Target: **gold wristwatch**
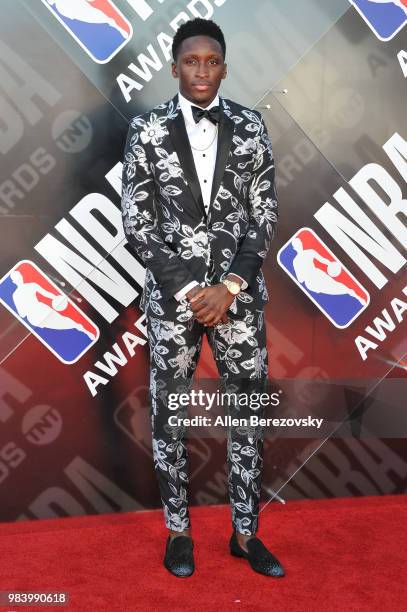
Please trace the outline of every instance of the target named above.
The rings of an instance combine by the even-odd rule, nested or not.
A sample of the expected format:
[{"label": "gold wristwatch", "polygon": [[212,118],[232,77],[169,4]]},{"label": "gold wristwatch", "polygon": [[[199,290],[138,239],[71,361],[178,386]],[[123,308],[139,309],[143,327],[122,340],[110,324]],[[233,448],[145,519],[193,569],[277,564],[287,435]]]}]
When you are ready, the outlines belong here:
[{"label": "gold wristwatch", "polygon": [[240,284],[237,282],[226,279],[225,279],[221,282],[225,284],[228,290],[231,294],[235,296],[239,294],[241,290]]}]

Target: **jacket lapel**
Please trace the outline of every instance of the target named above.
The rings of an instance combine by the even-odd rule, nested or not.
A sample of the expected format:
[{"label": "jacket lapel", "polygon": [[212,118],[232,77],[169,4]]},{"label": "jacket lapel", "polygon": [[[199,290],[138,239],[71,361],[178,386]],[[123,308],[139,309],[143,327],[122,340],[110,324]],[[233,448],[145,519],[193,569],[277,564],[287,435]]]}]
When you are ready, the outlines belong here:
[{"label": "jacket lapel", "polygon": [[[185,125],[183,115],[178,103],[178,93],[172,100],[178,111],[173,116],[168,122],[168,131],[175,151],[177,152],[183,172],[194,200],[200,211],[206,217],[206,211],[204,205],[191,147]],[[212,205],[221,184],[227,163],[234,131],[234,121],[229,118],[223,111],[223,100],[220,96],[221,113],[221,117],[218,130],[218,140],[216,160],[211,193],[210,205]]]},{"label": "jacket lapel", "polygon": [[211,193],[210,204],[211,206],[217,194],[221,184],[227,163],[234,132],[234,121],[225,114],[222,107],[223,105],[223,100],[220,96],[221,116],[218,132],[218,140],[216,160]]},{"label": "jacket lapel", "polygon": [[[189,141],[188,135],[186,130],[185,123],[180,107],[174,118],[168,122],[168,130],[174,149],[177,153],[185,177],[194,200],[200,211],[206,216],[206,213],[202,197],[201,190]],[[173,101],[178,102],[178,94]]]}]

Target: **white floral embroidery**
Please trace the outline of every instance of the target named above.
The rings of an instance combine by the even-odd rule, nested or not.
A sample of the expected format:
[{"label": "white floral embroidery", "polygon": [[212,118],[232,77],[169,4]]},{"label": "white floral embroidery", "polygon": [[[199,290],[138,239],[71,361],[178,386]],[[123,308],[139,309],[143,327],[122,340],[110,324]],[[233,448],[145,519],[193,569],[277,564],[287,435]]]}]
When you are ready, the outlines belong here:
[{"label": "white floral embroidery", "polygon": [[143,128],[140,134],[140,138],[143,144],[150,143],[155,146],[157,146],[161,144],[165,135],[169,132],[164,125],[165,121],[166,121],[165,117],[158,117],[153,113],[151,113],[149,121],[144,122]]},{"label": "white floral embroidery", "polygon": [[192,366],[196,366],[196,361],[195,363],[194,358],[196,351],[195,346],[190,347],[184,346],[178,350],[176,357],[169,359],[169,363],[175,370],[174,378],[182,377],[186,377]]},{"label": "white floral embroidery", "polygon": [[157,147],[156,151],[158,156],[161,158],[156,165],[159,169],[167,171],[159,174],[159,179],[163,181],[167,181],[171,178],[176,178],[182,176],[182,171],[177,153],[175,152],[169,154],[165,149]]},{"label": "white floral embroidery", "polygon": [[186,329],[182,324],[177,324],[173,321],[161,320],[157,318],[151,317],[150,319],[152,328],[157,340],[166,340],[164,341],[173,340],[178,344],[184,344],[184,340],[182,336],[182,332]]},{"label": "white floral embroidery", "polygon": [[209,255],[208,248],[209,243],[207,234],[203,231],[194,232],[189,226],[183,225],[182,228],[183,232],[186,237],[180,240],[180,244],[187,248],[186,250],[182,250],[180,254],[183,258],[188,259],[192,257],[199,257],[203,256],[207,257]]},{"label": "white floral embroidery", "polygon": [[254,335],[255,330],[255,326],[248,326],[245,321],[241,320],[232,321],[227,324],[218,325],[219,334],[227,343],[234,344],[241,344],[245,342]]}]

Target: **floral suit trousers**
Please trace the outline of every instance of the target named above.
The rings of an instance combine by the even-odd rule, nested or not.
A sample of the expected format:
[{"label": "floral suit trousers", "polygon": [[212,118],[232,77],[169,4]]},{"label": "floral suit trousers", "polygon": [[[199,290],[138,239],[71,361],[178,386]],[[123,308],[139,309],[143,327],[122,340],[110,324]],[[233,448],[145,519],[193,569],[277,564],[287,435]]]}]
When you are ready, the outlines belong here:
[{"label": "floral suit trousers", "polygon": [[[263,305],[255,307],[251,304],[239,318],[228,310],[229,322],[207,328],[196,320],[186,297],[178,303],[174,298],[162,303],[160,292],[157,288],[146,299],[145,310],[150,352],[150,389],[152,436],[154,466],[158,480],[166,527],[175,531],[183,531],[191,526],[188,508],[188,458],[184,428],[171,428],[168,424],[169,415],[187,416],[185,407],[174,413],[168,406],[168,394],[188,390],[196,368],[201,350],[203,334],[206,333],[222,382],[230,389],[250,396],[251,392],[262,393],[269,372]],[[263,461],[263,429],[259,427],[239,427],[229,426],[227,432],[228,490],[231,506],[232,528],[241,533],[248,535],[256,533],[258,526],[260,490]],[[239,407],[227,406],[228,414],[240,417],[248,415],[249,407],[242,408],[239,401]]]}]

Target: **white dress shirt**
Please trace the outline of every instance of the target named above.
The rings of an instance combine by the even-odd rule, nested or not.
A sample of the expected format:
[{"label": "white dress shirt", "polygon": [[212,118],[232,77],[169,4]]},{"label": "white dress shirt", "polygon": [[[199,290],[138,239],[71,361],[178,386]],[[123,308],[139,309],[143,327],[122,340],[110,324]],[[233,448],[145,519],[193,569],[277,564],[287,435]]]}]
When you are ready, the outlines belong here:
[{"label": "white dress shirt", "polygon": [[[180,106],[185,122],[186,129],[190,144],[204,204],[206,212],[208,215],[214,173],[216,160],[218,135],[218,126],[214,124],[206,118],[202,118],[198,123],[195,122],[192,112],[191,105],[199,106],[188,101],[179,91],[178,96]],[[196,281],[192,281],[179,291],[174,296],[178,301],[182,299],[190,289],[200,284]],[[211,107],[219,105],[219,95],[217,94],[213,101],[205,108],[209,110]],[[241,286],[243,290],[248,286],[246,281],[242,280],[243,282]]]}]

